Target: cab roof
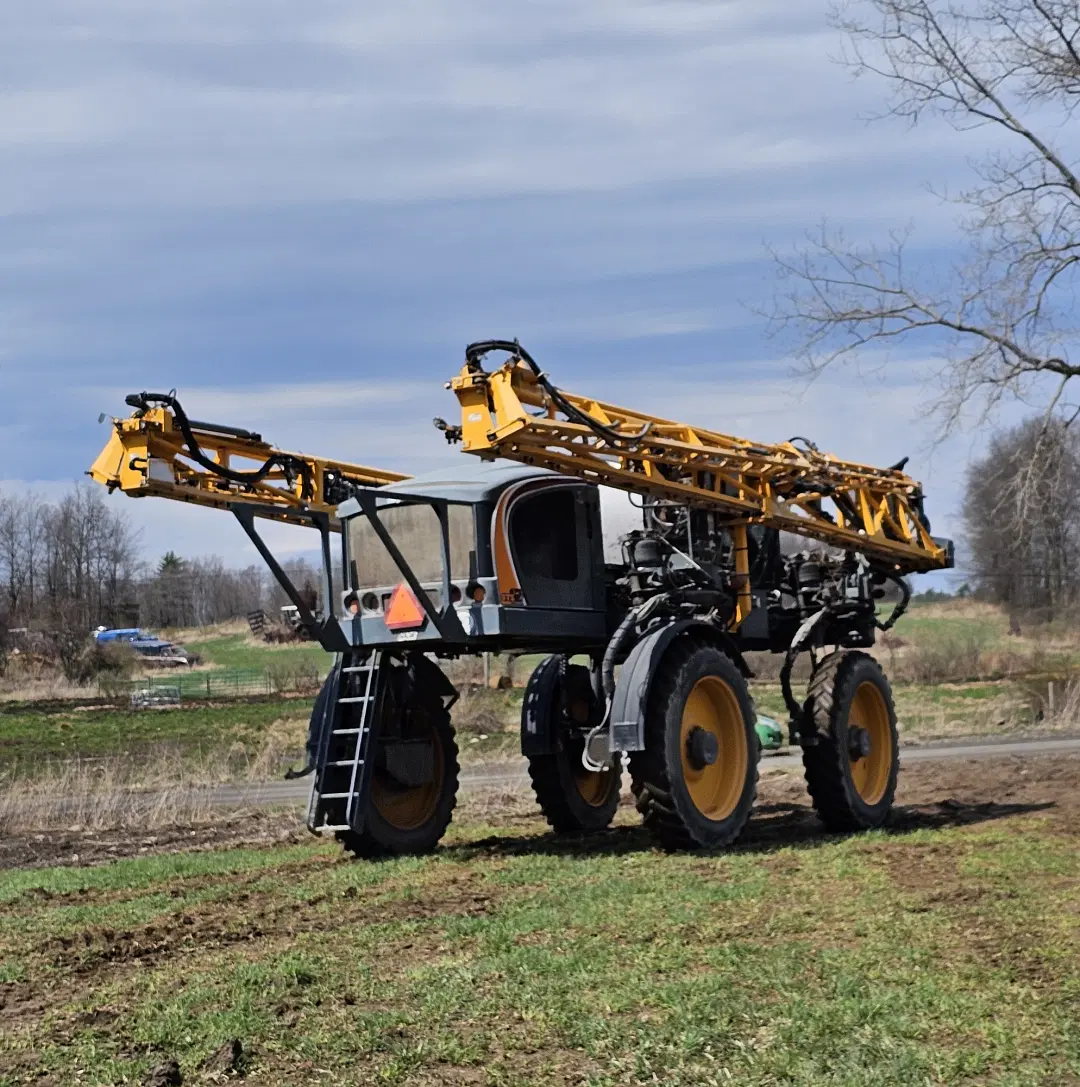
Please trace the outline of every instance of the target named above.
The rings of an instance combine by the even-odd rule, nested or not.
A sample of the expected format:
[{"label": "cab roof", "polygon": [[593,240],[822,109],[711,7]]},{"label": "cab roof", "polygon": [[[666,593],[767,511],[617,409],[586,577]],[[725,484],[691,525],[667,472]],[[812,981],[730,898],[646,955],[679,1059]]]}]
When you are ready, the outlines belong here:
[{"label": "cab roof", "polygon": [[[473,504],[485,501],[494,501],[511,484],[535,478],[568,478],[548,469],[534,467],[503,461],[471,463],[463,460],[460,464],[427,473],[378,488],[378,493],[390,495],[396,492],[410,496],[438,498]],[[360,503],[355,499],[349,499],[337,508],[338,517],[344,519],[361,513]]]}]

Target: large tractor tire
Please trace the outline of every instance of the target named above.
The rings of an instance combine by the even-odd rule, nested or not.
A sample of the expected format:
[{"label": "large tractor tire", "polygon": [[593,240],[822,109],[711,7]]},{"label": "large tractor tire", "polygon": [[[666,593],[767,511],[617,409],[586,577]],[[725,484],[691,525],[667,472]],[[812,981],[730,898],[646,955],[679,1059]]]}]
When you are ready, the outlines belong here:
[{"label": "large tractor tire", "polygon": [[[621,764],[617,754],[609,768],[591,772],[582,762],[584,743],[583,730],[599,719],[588,668],[578,665],[565,665],[553,697],[548,702],[549,711],[548,732],[554,739],[554,750],[549,753],[531,755],[527,762],[533,790],[543,815],[555,831],[565,833],[596,832],[610,825],[619,803],[621,779]],[[530,686],[543,682],[544,662],[538,667],[530,679]],[[530,700],[527,690],[522,713]]]},{"label": "large tractor tire", "polygon": [[645,824],[666,849],[721,848],[734,842],[747,824],[755,798],[757,777],[757,744],[753,711],[745,679],[732,659],[713,646],[689,638],[676,642],[665,655],[652,684],[645,716],[645,749],[630,756],[633,791]]},{"label": "large tractor tire", "polygon": [[838,652],[826,657],[812,675],[803,716],[815,742],[802,751],[807,786],[819,817],[830,830],[841,832],[863,830],[881,826],[889,815],[895,794],[899,764],[896,716],[890,686],[878,663],[865,653]]},{"label": "large tractor tire", "polygon": [[[459,775],[458,750],[450,715],[438,695],[418,684],[409,689],[404,684],[392,682],[380,700],[378,730],[374,738],[372,774],[368,807],[362,831],[339,832],[336,836],[346,850],[364,858],[427,853],[436,847],[449,825],[456,802]],[[431,773],[427,781],[419,784],[404,784],[388,763],[386,746],[392,743],[431,745]]]}]

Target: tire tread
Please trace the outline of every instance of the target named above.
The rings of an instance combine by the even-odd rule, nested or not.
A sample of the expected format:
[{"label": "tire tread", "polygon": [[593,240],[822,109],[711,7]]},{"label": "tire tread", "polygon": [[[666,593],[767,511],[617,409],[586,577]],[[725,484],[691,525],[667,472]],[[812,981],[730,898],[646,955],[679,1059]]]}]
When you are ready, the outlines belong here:
[{"label": "tire tread", "polygon": [[[815,812],[830,831],[848,832],[866,829],[881,822],[872,823],[861,817],[857,809],[858,798],[849,772],[848,754],[839,744],[837,716],[841,708],[841,700],[852,671],[864,662],[871,662],[882,678],[892,725],[894,757],[896,752],[895,713],[888,683],[877,662],[868,654],[856,651],[837,651],[825,658],[812,675],[803,711],[810,715],[811,730],[817,742],[803,749],[804,774]],[[895,756],[883,800],[876,807],[890,808],[898,779]]]},{"label": "tire tread", "polygon": [[[632,753],[630,763],[632,787],[637,809],[642,815],[644,825],[655,835],[663,848],[670,851],[700,848],[701,844],[678,812],[673,793],[671,775],[667,764],[666,719],[665,707],[677,696],[682,672],[694,655],[705,648],[723,651],[710,642],[688,637],[676,642],[665,655],[649,698],[645,724],[645,750]],[[731,844],[744,829],[745,819],[721,839],[710,840],[709,848],[721,848]],[[750,756],[754,779],[750,809],[756,796],[758,773],[757,762],[751,751]]]},{"label": "tire tread", "polygon": [[360,859],[377,859],[428,852],[436,846],[448,829],[456,806],[460,772],[459,749],[456,740],[456,734],[449,711],[440,708],[441,717],[436,727],[439,731],[446,759],[444,789],[450,790],[450,800],[436,826],[438,831],[430,845],[423,847],[396,848],[393,844],[379,840],[372,832],[368,820],[360,832],[350,831],[338,831],[335,836],[345,852],[351,853]]}]

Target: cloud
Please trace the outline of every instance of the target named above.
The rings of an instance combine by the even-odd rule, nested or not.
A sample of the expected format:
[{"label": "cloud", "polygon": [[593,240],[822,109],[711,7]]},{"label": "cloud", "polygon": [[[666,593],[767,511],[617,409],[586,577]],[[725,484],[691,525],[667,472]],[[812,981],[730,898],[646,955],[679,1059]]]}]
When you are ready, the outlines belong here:
[{"label": "cloud", "polygon": [[[57,125],[42,125],[39,152],[8,163],[0,190],[26,212],[52,205],[61,191],[75,208],[98,211],[271,206],[345,200],[390,202],[612,189],[638,184],[799,170],[825,162],[859,164],[905,157],[918,146],[940,156],[951,150],[942,133],[927,125],[900,142],[888,127],[865,130],[850,119],[870,98],[828,60],[834,40],[815,3],[758,5],[751,15],[739,15],[731,4],[607,3],[585,7],[565,3],[511,9],[492,0],[402,2],[377,0],[358,9],[339,0],[263,12],[244,5],[235,11],[164,0],[150,19],[125,4],[95,5],[94,16],[75,19],[68,4],[38,4],[9,41],[9,51],[25,43],[41,60],[35,78],[54,84],[9,100],[7,116],[29,138],[43,95],[59,96],[62,132],[78,137],[85,153],[68,156],[76,172],[55,173]],[[49,38],[41,28],[59,25],[61,33]],[[848,123],[834,123],[838,106]]]},{"label": "cloud", "polygon": [[[192,415],[260,430],[279,445],[415,472],[453,456],[427,421],[454,410],[441,384],[457,370],[466,341],[517,334],[566,386],[762,438],[809,430],[848,455],[889,462],[909,450],[920,412],[915,383],[877,395],[850,377],[794,393],[752,309],[773,289],[762,242],[789,245],[824,214],[844,221],[859,239],[916,218],[925,262],[949,262],[956,237],[950,214],[918,182],[960,178],[983,137],[926,125],[912,131],[857,119],[877,104],[881,87],[851,80],[829,58],[838,48],[818,0],[695,2],[691,0],[603,0],[516,5],[487,0],[259,1],[137,0],[43,0],[25,9],[0,42],[0,191],[5,243],[0,253],[0,431],[5,475],[48,483],[76,478],[103,442],[98,412],[121,413],[126,391],[178,388]],[[246,544],[213,513],[134,503],[150,549],[211,550],[242,558]]]}]

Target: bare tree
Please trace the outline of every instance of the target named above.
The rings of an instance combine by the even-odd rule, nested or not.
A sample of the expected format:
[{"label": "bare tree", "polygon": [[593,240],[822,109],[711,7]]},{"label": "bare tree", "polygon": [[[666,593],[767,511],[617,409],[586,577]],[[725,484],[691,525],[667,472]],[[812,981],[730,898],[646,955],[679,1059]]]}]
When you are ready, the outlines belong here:
[{"label": "bare tree", "polygon": [[987,454],[969,467],[963,511],[974,581],[985,596],[1005,606],[1014,617],[1020,614],[1048,621],[1059,617],[1080,599],[1080,433],[1065,426],[1062,420],[1037,417],[992,437]]},{"label": "bare tree", "polygon": [[184,559],[169,551],[159,563],[155,573],[142,581],[138,589],[139,613],[140,622],[153,628],[204,626],[243,616],[263,606],[267,595],[266,579],[262,570],[256,567],[234,570],[227,568],[220,558]]},{"label": "bare tree", "polygon": [[37,624],[46,628],[86,632],[99,623],[113,623],[133,616],[135,580],[138,572],[137,536],[124,516],[108,508],[102,493],[80,485],[53,506],[34,496],[0,496],[0,610],[9,625]]},{"label": "bare tree", "polygon": [[861,350],[923,335],[945,354],[938,411],[947,430],[967,405],[989,413],[1005,399],[1018,398],[1072,423],[1080,409],[1066,400],[1066,387],[1080,372],[1072,309],[1080,251],[1080,187],[1071,124],[1080,96],[1080,7],[1075,0],[866,0],[834,12],[834,21],[851,43],[845,60],[856,74],[882,78],[890,89],[886,113],[915,124],[930,114],[942,118],[960,132],[989,129],[997,146],[972,165],[976,176],[970,188],[952,197],[968,242],[967,256],[951,269],[931,275],[919,272],[907,249],[910,231],[895,233],[885,247],[864,249],[848,245],[841,232],[822,227],[795,258],[777,257],[783,281],[775,317],[780,329],[793,332],[811,374]]}]

